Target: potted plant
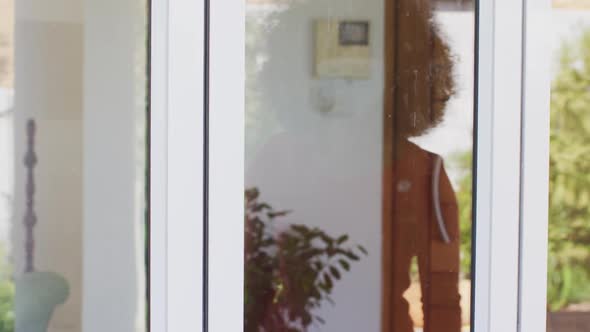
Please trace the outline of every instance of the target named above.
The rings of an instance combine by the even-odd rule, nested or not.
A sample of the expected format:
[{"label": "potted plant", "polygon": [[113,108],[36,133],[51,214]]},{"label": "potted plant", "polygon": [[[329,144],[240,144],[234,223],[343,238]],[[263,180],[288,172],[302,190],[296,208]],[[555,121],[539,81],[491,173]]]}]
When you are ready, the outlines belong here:
[{"label": "potted plant", "polygon": [[245,332],[273,331],[298,332],[307,330],[310,325],[325,322],[314,312],[326,302],[334,303],[330,297],[335,284],[351,267],[351,263],[360,259],[361,254],[367,255],[367,251],[360,245],[350,247],[348,234],[334,237],[317,228],[299,224],[290,225],[285,230],[274,232],[273,225],[278,218],[286,216],[290,211],[278,211],[259,200],[260,192],[254,188],[246,190],[245,197]]}]

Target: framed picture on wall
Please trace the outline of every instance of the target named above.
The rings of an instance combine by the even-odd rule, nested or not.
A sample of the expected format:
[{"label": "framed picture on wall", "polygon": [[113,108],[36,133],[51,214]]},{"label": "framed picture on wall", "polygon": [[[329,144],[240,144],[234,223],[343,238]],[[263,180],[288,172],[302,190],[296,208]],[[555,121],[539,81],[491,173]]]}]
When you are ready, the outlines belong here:
[{"label": "framed picture on wall", "polygon": [[356,79],[368,79],[370,76],[371,52],[370,33],[370,20],[354,19],[337,20],[331,19],[320,19],[315,22],[315,74],[317,78]]},{"label": "framed picture on wall", "polygon": [[365,46],[369,45],[369,21],[341,21],[339,24],[339,42],[340,46],[358,45]]}]

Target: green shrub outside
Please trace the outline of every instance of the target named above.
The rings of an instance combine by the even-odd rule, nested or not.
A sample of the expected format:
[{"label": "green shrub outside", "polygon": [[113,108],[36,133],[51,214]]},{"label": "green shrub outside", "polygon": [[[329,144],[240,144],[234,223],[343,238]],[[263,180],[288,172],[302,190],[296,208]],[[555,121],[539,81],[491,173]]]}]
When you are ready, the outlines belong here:
[{"label": "green shrub outside", "polygon": [[548,285],[548,305],[551,310],[559,310],[571,304],[590,301],[590,30],[585,30],[577,39],[563,44],[560,50],[558,68],[552,84],[551,105],[551,129],[550,184]]},{"label": "green shrub outside", "polygon": [[5,250],[0,244],[0,332],[14,332],[14,300],[15,290],[12,278],[12,270],[8,263],[5,260],[6,255]]}]

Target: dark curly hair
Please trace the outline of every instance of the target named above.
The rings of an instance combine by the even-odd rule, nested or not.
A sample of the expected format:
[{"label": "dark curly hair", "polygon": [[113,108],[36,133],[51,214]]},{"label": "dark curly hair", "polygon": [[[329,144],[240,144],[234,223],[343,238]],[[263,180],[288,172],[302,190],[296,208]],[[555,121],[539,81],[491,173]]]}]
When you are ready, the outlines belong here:
[{"label": "dark curly hair", "polygon": [[442,120],[447,102],[455,94],[454,65],[453,58],[449,46],[442,38],[437,26],[433,25],[432,30],[433,44],[432,62],[430,66],[432,87],[431,92],[431,102],[433,126],[438,125]]},{"label": "dark curly hair", "polygon": [[443,119],[447,102],[455,94],[454,67],[454,61],[450,48],[443,38],[442,34],[432,15],[429,7],[420,0],[408,2],[412,4],[408,11],[414,11],[408,15],[415,22],[405,28],[409,30],[401,31],[412,38],[406,37],[406,43],[402,45],[398,43],[396,47],[397,57],[403,59],[398,63],[399,69],[395,79],[396,103],[393,110],[395,117],[395,128],[397,137],[415,137],[423,135],[440,123]]}]

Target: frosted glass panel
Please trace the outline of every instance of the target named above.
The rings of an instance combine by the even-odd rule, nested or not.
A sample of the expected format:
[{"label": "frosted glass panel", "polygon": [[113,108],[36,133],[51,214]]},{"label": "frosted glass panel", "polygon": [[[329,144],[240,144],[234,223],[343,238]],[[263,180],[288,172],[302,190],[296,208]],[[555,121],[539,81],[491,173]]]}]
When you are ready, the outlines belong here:
[{"label": "frosted glass panel", "polygon": [[133,332],[147,331],[147,218],[147,113],[147,2],[142,0],[103,0],[99,1],[61,0],[50,1],[0,0],[0,332],[88,332],[92,331]]}]

